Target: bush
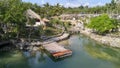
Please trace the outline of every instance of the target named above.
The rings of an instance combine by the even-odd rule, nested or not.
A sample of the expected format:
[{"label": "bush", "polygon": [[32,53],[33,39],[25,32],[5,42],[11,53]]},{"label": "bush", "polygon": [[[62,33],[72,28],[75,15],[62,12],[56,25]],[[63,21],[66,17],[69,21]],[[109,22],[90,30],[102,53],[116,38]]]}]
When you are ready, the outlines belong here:
[{"label": "bush", "polygon": [[87,24],[88,29],[89,28],[92,28],[94,30],[99,34],[103,34],[107,33],[111,30],[112,32],[113,29],[117,29],[118,24],[117,21],[117,20],[110,18],[109,17],[107,14],[102,14],[104,15],[101,15],[97,17],[95,17],[90,19],[90,23]]},{"label": "bush", "polygon": [[58,19],[52,19],[51,18],[50,23],[53,24],[63,25],[63,22]]}]

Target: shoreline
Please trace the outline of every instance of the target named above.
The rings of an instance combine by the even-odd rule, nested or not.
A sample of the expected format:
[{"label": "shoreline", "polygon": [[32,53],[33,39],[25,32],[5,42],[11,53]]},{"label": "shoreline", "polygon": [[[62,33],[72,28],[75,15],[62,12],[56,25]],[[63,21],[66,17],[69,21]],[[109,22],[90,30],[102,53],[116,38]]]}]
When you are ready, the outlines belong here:
[{"label": "shoreline", "polygon": [[[92,39],[98,42],[99,43],[104,44],[104,45],[113,47],[120,48],[120,38],[108,36],[104,36],[93,33],[88,29],[86,27],[84,30],[82,29],[79,30],[81,34],[82,34],[90,38],[91,39]],[[70,37],[70,35],[66,36],[68,37],[63,37],[61,36],[65,34],[63,31],[62,33],[48,38],[45,40],[44,41],[48,40],[52,40],[58,42],[66,39]],[[37,43],[34,43],[34,45],[37,45]],[[64,39],[59,39],[61,38],[63,38]],[[40,44],[41,44],[41,43],[40,42]],[[60,38],[59,38],[59,37],[60,37]]]},{"label": "shoreline", "polygon": [[107,46],[116,47],[116,48],[120,48],[120,38],[113,37],[109,36],[103,36],[96,34],[90,32],[90,31],[86,29],[84,30],[80,30],[80,33],[85,35],[90,38],[94,40]]}]

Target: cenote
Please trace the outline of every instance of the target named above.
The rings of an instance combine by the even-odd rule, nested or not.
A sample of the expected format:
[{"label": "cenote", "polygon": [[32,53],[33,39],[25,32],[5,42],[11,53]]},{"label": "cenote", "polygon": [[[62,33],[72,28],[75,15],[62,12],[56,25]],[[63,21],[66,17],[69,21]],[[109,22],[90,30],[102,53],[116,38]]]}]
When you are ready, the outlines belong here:
[{"label": "cenote", "polygon": [[105,46],[96,42],[96,41],[89,39],[89,38],[82,35],[75,35],[71,36],[68,40],[65,40],[61,42],[58,43],[61,44],[67,48],[71,49],[73,52],[72,56],[62,59],[56,61],[50,57],[43,51],[42,50],[31,52],[14,50],[7,52],[0,52],[0,68],[120,68],[120,49],[114,48],[107,46]]}]

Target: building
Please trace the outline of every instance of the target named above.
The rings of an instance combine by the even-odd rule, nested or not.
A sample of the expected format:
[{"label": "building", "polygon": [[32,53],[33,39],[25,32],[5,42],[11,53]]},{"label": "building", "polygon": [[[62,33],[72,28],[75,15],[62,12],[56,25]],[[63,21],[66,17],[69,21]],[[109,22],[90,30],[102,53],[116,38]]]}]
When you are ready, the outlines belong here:
[{"label": "building", "polygon": [[[41,25],[46,26],[45,22],[42,20],[40,16],[30,9],[29,8],[26,12],[27,23],[26,26],[32,26],[36,27]],[[29,24],[30,20],[30,19],[34,19],[35,21],[36,22],[32,22],[36,24],[32,25]]]}]

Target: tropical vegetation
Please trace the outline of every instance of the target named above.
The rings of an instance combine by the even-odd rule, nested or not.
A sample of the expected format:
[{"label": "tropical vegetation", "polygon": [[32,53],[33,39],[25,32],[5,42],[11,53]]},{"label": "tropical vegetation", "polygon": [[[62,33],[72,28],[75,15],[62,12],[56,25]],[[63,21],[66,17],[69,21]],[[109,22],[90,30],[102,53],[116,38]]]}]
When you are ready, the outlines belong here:
[{"label": "tropical vegetation", "polygon": [[106,14],[104,14],[100,15],[101,16],[91,18],[90,23],[87,24],[87,26],[95,31],[99,34],[102,34],[107,33],[113,31],[115,31],[118,27],[118,23],[116,19],[108,18],[110,17]]},{"label": "tropical vegetation", "polygon": [[[12,38],[19,38],[20,36],[24,36],[29,33],[26,32],[28,31],[25,26],[27,21],[25,14],[25,13],[27,9],[31,9],[41,16],[43,18],[47,18],[51,20],[51,17],[56,16],[58,16],[64,13],[64,14],[67,13],[67,14],[70,13],[74,14],[79,13],[84,13],[89,14],[100,13],[98,14],[105,13],[115,13],[119,14],[120,12],[120,6],[119,6],[120,4],[115,2],[115,0],[112,0],[112,2],[107,4],[104,6],[98,6],[94,7],[82,6],[82,5],[78,7],[74,7],[74,8],[61,6],[60,4],[52,5],[51,5],[48,3],[47,3],[42,6],[36,5],[38,4],[33,4],[28,2],[24,2],[21,0],[0,0],[0,36],[1,40]],[[107,20],[106,22],[112,25],[108,25],[111,26],[107,28],[102,29],[104,28],[97,28],[96,30],[100,32],[101,33],[103,33],[109,30],[109,29],[116,28],[118,28],[113,23],[116,23],[115,22],[115,21],[109,18],[105,15],[105,17],[102,16],[98,17],[97,18],[98,19],[99,17],[100,19],[102,18],[100,17],[107,18],[108,22]],[[28,30],[32,32],[34,31],[36,32],[31,34],[31,35],[33,34],[37,34],[41,35],[43,33],[42,29],[38,29],[37,31],[30,29],[32,30]],[[56,22],[57,24],[57,22],[61,24],[62,25],[66,25],[66,26],[70,24],[63,24],[61,21],[55,20],[50,21],[53,23]],[[93,19],[94,19],[96,19],[96,18],[95,18],[94,17],[91,22],[95,22],[94,21]],[[103,29],[100,31],[98,30]],[[40,28],[42,27],[41,25]],[[112,23],[110,22],[114,22]],[[109,24],[105,24],[107,25]]]}]

